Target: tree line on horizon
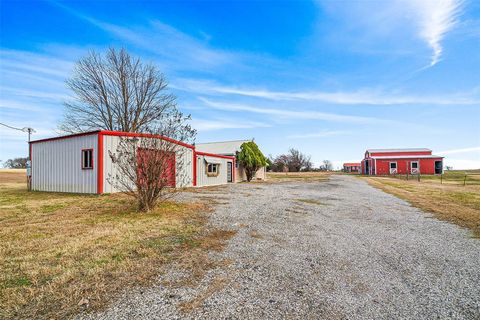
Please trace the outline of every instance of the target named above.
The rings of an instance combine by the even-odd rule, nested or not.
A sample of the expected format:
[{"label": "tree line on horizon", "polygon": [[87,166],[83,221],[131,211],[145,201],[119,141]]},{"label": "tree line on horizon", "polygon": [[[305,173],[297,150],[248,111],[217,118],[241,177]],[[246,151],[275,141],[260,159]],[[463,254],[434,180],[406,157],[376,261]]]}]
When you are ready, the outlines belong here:
[{"label": "tree line on horizon", "polygon": [[323,160],[321,165],[316,168],[311,160],[311,156],[304,153],[294,148],[290,148],[286,154],[281,154],[274,157],[270,155],[267,160],[267,171],[278,172],[302,172],[325,171],[329,171],[333,170],[333,163],[329,160]]}]

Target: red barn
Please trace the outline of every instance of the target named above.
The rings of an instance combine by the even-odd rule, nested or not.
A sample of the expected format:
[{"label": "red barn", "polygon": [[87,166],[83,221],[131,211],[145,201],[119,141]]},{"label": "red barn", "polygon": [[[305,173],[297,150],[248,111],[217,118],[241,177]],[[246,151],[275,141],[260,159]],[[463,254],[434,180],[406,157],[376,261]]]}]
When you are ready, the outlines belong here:
[{"label": "red barn", "polygon": [[443,174],[443,157],[434,155],[430,149],[422,148],[409,148],[407,149],[370,149],[366,150],[364,158],[361,163],[361,169],[363,174],[370,175],[412,174]]},{"label": "red barn", "polygon": [[344,172],[353,173],[360,173],[361,171],[361,164],[359,163],[344,163],[343,166],[343,170]]}]

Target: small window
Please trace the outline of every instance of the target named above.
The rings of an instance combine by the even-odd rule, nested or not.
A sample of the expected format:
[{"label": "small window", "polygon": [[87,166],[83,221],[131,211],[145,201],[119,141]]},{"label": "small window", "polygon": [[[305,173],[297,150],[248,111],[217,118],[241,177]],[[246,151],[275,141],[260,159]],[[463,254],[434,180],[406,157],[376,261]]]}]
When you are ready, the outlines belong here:
[{"label": "small window", "polygon": [[390,165],[390,169],[396,169],[397,167],[397,163],[395,162],[391,162]]},{"label": "small window", "polygon": [[219,166],[218,164],[214,164],[210,163],[209,165],[208,163],[207,172],[209,174],[218,174],[218,166]]},{"label": "small window", "polygon": [[83,149],[82,152],[82,169],[93,169],[93,149]]},{"label": "small window", "polygon": [[414,169],[418,169],[418,162],[411,162],[411,168]]}]

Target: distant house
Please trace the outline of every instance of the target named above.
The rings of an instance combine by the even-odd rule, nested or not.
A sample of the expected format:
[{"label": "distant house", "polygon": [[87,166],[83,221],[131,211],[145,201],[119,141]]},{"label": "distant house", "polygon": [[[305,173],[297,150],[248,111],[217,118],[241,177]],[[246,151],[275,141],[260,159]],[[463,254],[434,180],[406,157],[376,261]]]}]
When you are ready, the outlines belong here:
[{"label": "distant house", "polygon": [[216,185],[236,182],[235,164],[236,160],[235,155],[217,154],[197,150],[195,146],[163,136],[125,132],[99,130],[83,133],[38,140],[30,142],[31,168],[31,180],[32,190],[79,193],[110,193],[118,191],[110,178],[114,175],[116,168],[109,154],[114,154],[121,138],[132,138],[139,137],[143,139],[161,139],[174,145],[176,150],[171,159],[167,180],[170,187],[184,187]]},{"label": "distant house", "polygon": [[343,166],[343,171],[349,173],[360,173],[361,171],[361,163],[344,163]]},{"label": "distant house", "polygon": [[443,157],[434,155],[432,155],[432,150],[425,148],[408,148],[406,149],[368,149],[365,153],[364,158],[361,162],[361,170],[362,174],[371,175],[383,175],[406,174],[439,174],[443,173]]},{"label": "distant house", "polygon": [[[218,142],[202,143],[196,144],[196,150],[202,152],[206,152],[221,155],[235,157],[240,150],[241,145],[246,142],[250,142],[252,140],[235,140],[233,141],[226,141]],[[247,180],[246,174],[244,169],[237,161],[236,165],[235,176],[235,181],[239,182]],[[255,173],[254,179],[261,180],[266,180],[266,167],[262,167]]]}]

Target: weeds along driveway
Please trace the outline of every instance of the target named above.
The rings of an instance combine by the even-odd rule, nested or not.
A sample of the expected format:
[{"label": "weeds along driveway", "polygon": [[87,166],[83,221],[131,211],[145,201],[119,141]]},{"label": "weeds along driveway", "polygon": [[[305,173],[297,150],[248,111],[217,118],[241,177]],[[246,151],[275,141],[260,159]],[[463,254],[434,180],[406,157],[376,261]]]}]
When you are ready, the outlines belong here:
[{"label": "weeds along driveway", "polygon": [[281,318],[350,319],[478,319],[480,315],[480,240],[470,238],[469,232],[454,225],[440,221],[397,198],[367,185],[364,181],[346,176],[332,176],[329,182],[289,182],[269,184],[238,184],[182,195],[185,199],[195,198],[218,203],[210,218],[211,227],[238,230],[224,251],[211,253],[212,260],[224,262],[207,272],[199,283],[187,285],[172,285],[188,275],[180,268],[172,267],[154,287],[127,293],[104,312],[89,316],[93,318],[194,318],[277,319]]}]

